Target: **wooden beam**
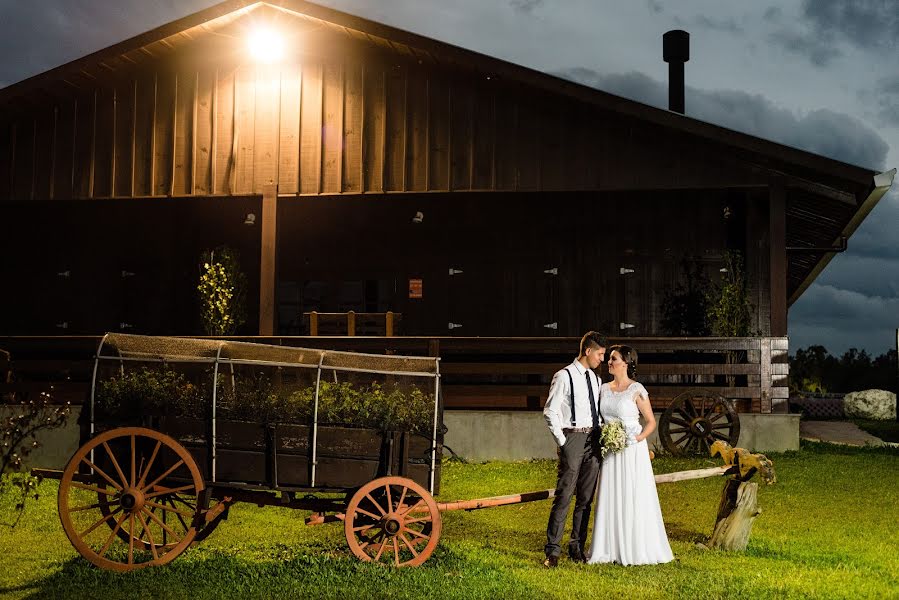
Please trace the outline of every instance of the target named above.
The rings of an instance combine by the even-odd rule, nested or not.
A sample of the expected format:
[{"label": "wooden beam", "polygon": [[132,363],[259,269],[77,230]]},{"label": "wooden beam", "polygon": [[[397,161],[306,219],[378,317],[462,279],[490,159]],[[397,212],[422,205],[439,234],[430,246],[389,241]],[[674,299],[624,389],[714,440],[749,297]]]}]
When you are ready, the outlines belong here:
[{"label": "wooden beam", "polygon": [[49,199],[54,199],[55,186],[56,168],[57,140],[57,135],[59,110],[59,106],[55,104],[53,114],[53,132],[51,144],[51,160],[49,180]]},{"label": "wooden beam", "polygon": [[36,150],[38,142],[37,135],[37,118],[33,118],[32,136],[31,159],[31,175],[30,198],[33,202],[35,198],[36,172],[37,170],[36,155]]},{"label": "wooden beam", "polygon": [[70,181],[70,198],[74,198],[76,195],[74,183],[75,177],[76,163],[77,133],[78,97],[74,98],[73,111],[72,138],[71,166]]},{"label": "wooden beam", "polygon": [[219,71],[217,67],[214,72],[211,102],[210,113],[211,111],[211,127],[210,158],[210,188],[208,193],[215,196],[216,190],[216,184],[217,144],[218,122],[218,99]]},{"label": "wooden beam", "polygon": [[154,71],[153,86],[153,95],[152,110],[150,130],[150,164],[149,187],[149,192],[151,196],[156,194],[155,182],[156,170],[156,136],[158,92],[158,73]]},{"label": "wooden beam", "polygon": [[266,336],[274,335],[275,325],[275,304],[276,266],[277,232],[277,184],[265,184],[263,188],[261,221],[262,225],[261,236],[260,278],[259,295],[259,335]]},{"label": "wooden beam", "polygon": [[138,98],[138,81],[136,77],[133,82],[132,113],[131,151],[130,189],[130,196],[134,197],[136,193],[135,175],[136,167],[136,152],[137,130]]},{"label": "wooden beam", "polygon": [[112,96],[111,135],[110,160],[110,191],[109,196],[114,198],[115,194],[116,165],[117,135],[117,87],[113,87]]},{"label": "wooden beam", "polygon": [[786,283],[787,277],[786,238],[786,193],[783,180],[776,177],[769,189],[769,230],[770,240],[769,247],[770,259],[769,263],[770,273],[770,298],[771,326],[770,335],[778,337],[787,335],[787,302]]},{"label": "wooden beam", "polygon": [[171,151],[170,174],[168,190],[168,196],[174,196],[176,163],[177,143],[177,135],[178,95],[179,81],[177,71],[174,75],[174,86],[172,102],[172,142]]}]

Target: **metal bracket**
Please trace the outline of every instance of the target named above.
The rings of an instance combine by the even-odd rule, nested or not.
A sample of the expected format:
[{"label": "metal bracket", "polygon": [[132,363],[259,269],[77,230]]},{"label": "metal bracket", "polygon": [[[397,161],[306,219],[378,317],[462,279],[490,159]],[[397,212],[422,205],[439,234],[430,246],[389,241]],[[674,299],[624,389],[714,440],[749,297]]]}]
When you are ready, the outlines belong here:
[{"label": "metal bracket", "polygon": [[620,322],[619,325],[619,329],[622,330],[633,328],[635,327],[635,325],[630,323]]},{"label": "metal bracket", "polygon": [[630,274],[636,272],[632,269],[624,267],[620,267],[619,270],[619,274],[622,275]]},{"label": "metal bracket", "polygon": [[543,325],[544,328],[556,330],[558,329],[558,322],[552,322]]},{"label": "metal bracket", "polygon": [[452,330],[458,328],[462,327],[462,324],[450,322],[448,324],[448,329]]},{"label": "metal bracket", "polygon": [[552,267],[554,268],[547,269],[542,272],[545,274],[549,274],[555,276],[559,275],[558,274],[558,268],[556,267]]},{"label": "metal bracket", "polygon": [[464,273],[463,272],[463,270],[454,268],[450,267],[452,268],[449,268],[449,275],[451,276]]},{"label": "metal bracket", "polygon": [[122,270],[121,272],[121,276],[122,278],[131,277],[135,275],[135,273],[126,270]]}]

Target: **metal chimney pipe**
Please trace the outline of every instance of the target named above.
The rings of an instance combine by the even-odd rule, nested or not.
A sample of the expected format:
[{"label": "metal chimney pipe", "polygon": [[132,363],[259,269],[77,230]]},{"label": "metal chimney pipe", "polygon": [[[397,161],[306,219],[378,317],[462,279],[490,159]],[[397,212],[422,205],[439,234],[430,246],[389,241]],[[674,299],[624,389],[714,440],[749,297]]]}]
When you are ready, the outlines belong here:
[{"label": "metal chimney pipe", "polygon": [[682,30],[670,30],[663,35],[663,60],[669,64],[669,110],[683,114],[685,113],[684,83],[684,63],[689,60],[689,33]]}]

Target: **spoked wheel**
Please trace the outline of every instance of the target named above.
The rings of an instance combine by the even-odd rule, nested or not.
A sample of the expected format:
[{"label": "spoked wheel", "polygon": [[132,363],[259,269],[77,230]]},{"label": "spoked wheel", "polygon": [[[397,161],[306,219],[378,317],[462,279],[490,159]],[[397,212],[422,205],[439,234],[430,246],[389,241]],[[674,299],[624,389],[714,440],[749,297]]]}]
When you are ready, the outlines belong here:
[{"label": "spoked wheel", "polygon": [[97,566],[115,571],[125,571],[168,563],[189,546],[196,536],[199,516],[196,505],[185,499],[197,498],[205,486],[193,458],[178,442],[163,434],[144,428],[130,427],[110,430],[95,437],[77,451],[67,465],[60,482],[58,505],[61,522],[68,538],[81,555]]},{"label": "spoked wheel", "polygon": [[[134,540],[135,548],[151,551],[150,544],[155,545],[158,551],[161,547],[169,548],[174,546],[187,530],[189,525],[181,512],[186,511],[198,512],[198,500],[196,496],[188,495],[181,493],[164,493],[158,497],[157,503],[167,506],[169,510],[161,509],[151,506],[148,510],[158,516],[162,522],[178,533],[174,538],[168,534],[168,530],[161,528],[162,539],[155,538],[152,543],[147,529],[139,528]],[[223,518],[219,517],[204,523],[202,519],[190,521],[198,527],[190,546],[195,546],[209,536],[221,522]],[[118,505],[115,500],[102,493],[98,493],[97,497],[100,510],[104,517],[110,515]],[[117,533],[118,537],[126,543],[130,543],[131,534],[124,528],[118,528]],[[111,518],[105,522],[110,529],[115,530],[116,520]],[[207,509],[212,510],[220,501],[211,498]],[[157,485],[153,491],[165,491],[166,487]]]},{"label": "spoked wheel", "polygon": [[692,390],[682,394],[673,400],[660,418],[659,435],[663,445],[672,455],[709,455],[711,444],[720,439],[735,447],[739,438],[740,428],[738,415],[731,403],[722,397],[699,390]]},{"label": "spoked wheel", "polygon": [[441,529],[441,516],[436,503],[429,492],[413,481],[400,477],[384,477],[370,482],[358,490],[353,496],[346,510],[344,523],[346,539],[351,550],[359,559],[369,562],[376,562],[399,567],[420,565],[431,555],[439,540]]}]

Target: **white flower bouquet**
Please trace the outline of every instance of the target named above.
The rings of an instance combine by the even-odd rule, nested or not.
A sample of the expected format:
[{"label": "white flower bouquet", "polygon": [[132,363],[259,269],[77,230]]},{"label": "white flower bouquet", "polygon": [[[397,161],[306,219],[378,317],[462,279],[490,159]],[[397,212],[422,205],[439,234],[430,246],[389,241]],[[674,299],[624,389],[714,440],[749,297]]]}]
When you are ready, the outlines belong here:
[{"label": "white flower bouquet", "polygon": [[617,453],[624,449],[628,444],[628,434],[622,422],[618,420],[612,420],[605,423],[601,428],[600,437],[601,453],[603,458],[609,453]]}]

